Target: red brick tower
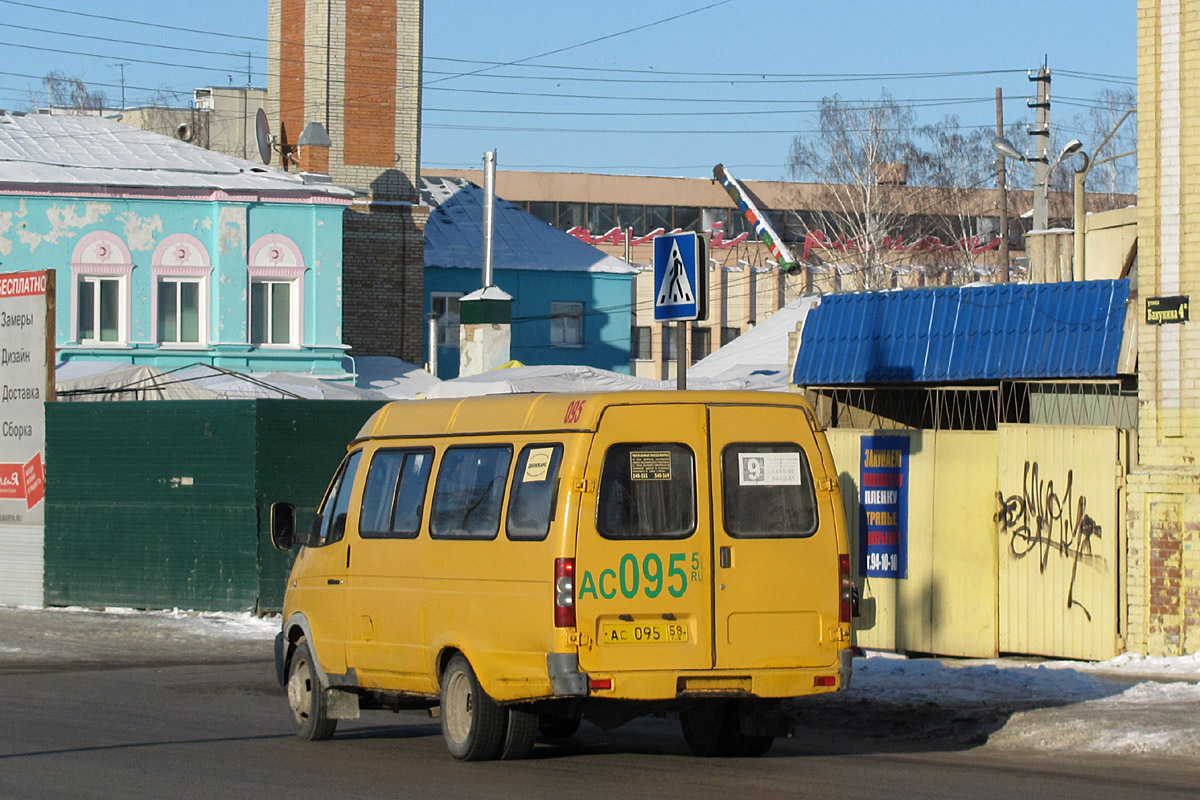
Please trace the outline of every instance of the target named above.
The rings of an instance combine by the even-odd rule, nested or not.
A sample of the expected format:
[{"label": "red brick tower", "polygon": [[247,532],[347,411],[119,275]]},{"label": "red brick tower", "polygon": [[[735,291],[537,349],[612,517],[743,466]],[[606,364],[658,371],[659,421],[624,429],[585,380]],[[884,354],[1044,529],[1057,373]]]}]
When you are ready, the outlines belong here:
[{"label": "red brick tower", "polygon": [[330,135],[329,172],[333,182],[356,189],[360,196],[345,215],[343,251],[343,341],[352,347],[351,355],[391,355],[422,363],[424,226],[429,211],[420,205],[416,185],[419,177],[422,31],[423,0],[269,0],[268,115],[282,154],[289,158],[287,168],[297,170],[295,143],[308,122],[320,122]]}]

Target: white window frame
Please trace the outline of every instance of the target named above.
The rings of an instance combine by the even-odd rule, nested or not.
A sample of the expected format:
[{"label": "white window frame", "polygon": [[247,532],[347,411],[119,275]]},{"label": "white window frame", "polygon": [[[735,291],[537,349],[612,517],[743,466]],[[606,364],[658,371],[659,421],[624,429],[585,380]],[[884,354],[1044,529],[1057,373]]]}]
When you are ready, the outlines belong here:
[{"label": "white window frame", "polygon": [[[550,347],[569,348],[584,348],[584,303],[576,301],[552,301],[550,305]],[[576,320],[576,337],[569,337],[568,320]],[[569,340],[577,337],[577,341]]]},{"label": "white window frame", "polygon": [[[151,338],[158,346],[168,349],[190,349],[207,348],[210,340],[210,322],[211,266],[207,250],[199,240],[189,234],[174,234],[165,238],[157,247],[152,258],[151,324]],[[158,302],[160,286],[165,282],[174,283],[194,282],[198,284],[198,313],[199,317],[198,340],[193,342],[162,341],[162,332],[159,328],[159,315]],[[176,332],[180,330],[178,315],[180,310],[177,305]]]},{"label": "white window frame", "polygon": [[430,313],[434,315],[437,322],[438,347],[459,349],[459,342],[461,319],[461,314],[451,312],[449,302],[446,302],[442,312],[438,314],[436,301],[460,300],[465,295],[461,292],[433,291],[431,294]]},{"label": "white window frame", "polygon": [[[281,234],[267,234],[258,238],[250,247],[248,253],[248,282],[246,290],[246,341],[253,347],[272,349],[302,349],[305,335],[304,323],[306,315],[305,301],[306,295],[304,282],[306,270],[302,253],[294,241]],[[274,284],[285,283],[289,285],[289,341],[285,343],[253,342],[253,285],[258,284]]]},{"label": "white window frame", "polygon": [[[251,275],[247,298],[247,340],[253,347],[299,349],[302,339],[302,275],[259,275]],[[289,290],[289,337],[287,342],[254,341],[253,331],[254,308],[252,299],[254,285],[263,285],[268,287],[278,285],[286,285]],[[269,317],[264,327],[268,334],[272,327]],[[270,298],[266,307],[271,308]]]},{"label": "white window frame", "polygon": [[[131,338],[131,274],[134,268],[128,247],[115,235],[105,231],[96,231],[84,236],[75,247],[71,263],[71,341],[82,346],[104,348],[127,348]],[[81,282],[97,287],[98,281],[114,278],[118,283],[117,341],[104,341],[95,337],[84,339],[79,324]],[[99,335],[99,302],[94,305],[95,315],[93,330]],[[90,289],[98,302],[98,289]]]}]

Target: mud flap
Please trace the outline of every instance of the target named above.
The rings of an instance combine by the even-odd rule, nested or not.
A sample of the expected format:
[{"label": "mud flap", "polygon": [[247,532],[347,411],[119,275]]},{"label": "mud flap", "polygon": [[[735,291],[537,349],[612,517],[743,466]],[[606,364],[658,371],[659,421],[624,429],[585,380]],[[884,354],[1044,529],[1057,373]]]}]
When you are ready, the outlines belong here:
[{"label": "mud flap", "polygon": [[326,716],[331,719],[358,719],[360,715],[359,697],[357,693],[333,689],[325,689],[326,707]]}]

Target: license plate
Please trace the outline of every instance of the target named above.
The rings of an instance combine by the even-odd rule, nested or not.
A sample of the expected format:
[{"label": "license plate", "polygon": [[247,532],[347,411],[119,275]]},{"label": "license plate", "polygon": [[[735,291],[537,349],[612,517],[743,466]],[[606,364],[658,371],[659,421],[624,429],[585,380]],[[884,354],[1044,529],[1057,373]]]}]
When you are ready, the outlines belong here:
[{"label": "license plate", "polygon": [[667,643],[685,643],[689,641],[687,625],[679,622],[644,622],[642,623],[604,623],[601,627],[601,641],[605,644],[644,644]]}]

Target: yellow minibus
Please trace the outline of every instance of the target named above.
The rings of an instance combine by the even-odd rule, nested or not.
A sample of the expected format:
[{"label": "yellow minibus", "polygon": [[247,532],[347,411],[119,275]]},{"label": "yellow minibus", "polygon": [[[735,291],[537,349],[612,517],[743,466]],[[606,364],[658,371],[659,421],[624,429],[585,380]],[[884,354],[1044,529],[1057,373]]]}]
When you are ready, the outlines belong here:
[{"label": "yellow minibus", "polygon": [[293,505],[278,502],[271,507],[271,534],[277,548],[299,547],[288,581],[275,663],[302,739],[330,738],[339,719],[357,718],[361,709],[426,709],[439,717],[445,744],[462,761],[526,757],[538,739],[572,736],[582,718],[608,729],[645,714],[678,713],[687,746],[698,755],[759,755],[793,728],[781,700],[846,688],[851,668],[851,581],[845,519],[834,462],[810,406],[799,395],[762,392],[651,391],[586,394],[537,394],[394,402],[376,412],[352,441],[307,534],[297,535]]}]

